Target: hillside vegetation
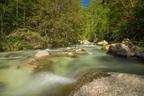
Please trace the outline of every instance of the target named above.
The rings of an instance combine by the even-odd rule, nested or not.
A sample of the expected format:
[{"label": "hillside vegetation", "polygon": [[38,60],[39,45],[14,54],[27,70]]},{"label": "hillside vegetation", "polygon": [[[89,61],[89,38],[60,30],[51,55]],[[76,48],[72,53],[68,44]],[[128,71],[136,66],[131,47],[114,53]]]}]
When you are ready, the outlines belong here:
[{"label": "hillside vegetation", "polygon": [[0,51],[14,51],[19,50],[36,49],[40,49],[50,47],[63,47],[72,45],[77,44],[79,40],[99,41],[104,39],[110,42],[116,42],[120,41],[125,38],[129,38],[134,43],[140,46],[144,46],[144,1],[142,0],[91,0],[90,4],[86,7],[82,6],[81,0],[0,0]]}]

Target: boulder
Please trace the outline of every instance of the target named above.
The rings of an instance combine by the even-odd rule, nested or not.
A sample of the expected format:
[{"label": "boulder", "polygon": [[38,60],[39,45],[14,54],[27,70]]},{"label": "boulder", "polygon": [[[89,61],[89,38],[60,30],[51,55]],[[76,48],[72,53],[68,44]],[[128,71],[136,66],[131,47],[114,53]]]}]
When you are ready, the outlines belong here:
[{"label": "boulder", "polygon": [[108,50],[107,53],[113,55],[127,57],[136,57],[141,59],[144,60],[144,51],[140,48],[136,46],[131,43],[124,42],[122,43],[118,43],[112,44],[110,45]]},{"label": "boulder", "polygon": [[50,55],[48,51],[46,50],[39,50],[34,56],[35,59],[46,57]]},{"label": "boulder", "polygon": [[[85,84],[81,83],[83,84],[79,87],[78,84],[75,89],[69,96],[143,96],[144,92],[144,77],[140,75],[136,75],[123,73],[109,73],[108,72],[109,76],[105,76],[98,78],[96,78],[100,75],[95,75],[95,77],[89,82],[83,83]],[[80,83],[82,82],[81,80]]]},{"label": "boulder", "polygon": [[135,55],[135,52],[129,48],[129,47],[124,44],[120,43],[115,43],[117,44],[111,44],[107,53],[113,55],[122,56],[127,57],[131,57]]}]

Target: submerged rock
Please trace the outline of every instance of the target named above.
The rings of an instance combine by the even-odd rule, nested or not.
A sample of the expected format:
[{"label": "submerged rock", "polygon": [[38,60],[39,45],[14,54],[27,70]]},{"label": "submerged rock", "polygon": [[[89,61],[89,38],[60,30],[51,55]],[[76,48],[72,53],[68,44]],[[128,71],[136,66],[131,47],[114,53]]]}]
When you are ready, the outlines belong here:
[{"label": "submerged rock", "polygon": [[77,57],[77,55],[73,52],[66,52],[64,53],[66,56],[73,57]]},{"label": "submerged rock", "polygon": [[80,54],[86,54],[87,53],[85,49],[81,48],[76,50],[75,49],[75,53]]},{"label": "submerged rock", "polygon": [[39,50],[34,56],[34,58],[38,59],[36,58],[41,58],[46,57],[50,55],[48,51],[46,50]]},{"label": "submerged rock", "polygon": [[85,49],[81,48],[77,49],[69,49],[65,50],[64,54],[67,56],[72,57],[78,57],[76,56],[87,54],[87,51]]},{"label": "submerged rock", "polygon": [[52,70],[52,67],[54,63],[54,61],[53,61],[48,58],[43,58],[35,59],[33,58],[29,60],[24,63],[19,65],[18,68],[32,71],[33,72],[35,72],[43,70]]},{"label": "submerged rock", "polygon": [[143,96],[144,92],[144,76],[136,75],[121,73],[106,73],[110,75],[108,76],[104,76],[106,75],[99,77],[101,78],[96,78],[94,77],[92,81],[84,84],[84,85],[81,86],[81,87],[70,94],[70,96]]}]

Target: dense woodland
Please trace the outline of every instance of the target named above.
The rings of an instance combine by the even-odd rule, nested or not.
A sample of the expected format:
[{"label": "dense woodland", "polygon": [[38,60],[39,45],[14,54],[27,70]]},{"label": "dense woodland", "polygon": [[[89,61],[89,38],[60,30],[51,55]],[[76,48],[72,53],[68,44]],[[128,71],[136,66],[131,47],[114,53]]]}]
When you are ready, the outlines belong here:
[{"label": "dense woodland", "polygon": [[144,0],[91,0],[90,4],[86,7],[82,6],[81,0],[0,0],[0,51],[14,51],[19,50],[38,49],[52,47],[61,47],[73,45],[78,43],[78,40],[84,40],[86,39],[90,41],[97,41],[105,39],[110,42],[118,42],[125,38],[129,38],[134,43],[140,46],[144,46]]}]

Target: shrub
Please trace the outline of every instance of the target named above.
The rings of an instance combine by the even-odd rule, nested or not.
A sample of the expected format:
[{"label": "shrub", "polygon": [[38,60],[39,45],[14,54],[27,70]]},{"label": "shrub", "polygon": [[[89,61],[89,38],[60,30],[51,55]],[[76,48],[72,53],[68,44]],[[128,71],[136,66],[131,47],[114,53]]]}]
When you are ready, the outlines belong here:
[{"label": "shrub", "polygon": [[40,49],[48,47],[48,40],[40,35],[39,33],[30,31],[30,30],[23,29],[23,30],[21,29],[19,30],[15,30],[17,31],[13,32],[10,34],[5,38],[5,42],[3,43],[2,44],[4,50],[7,51],[15,51],[20,50],[35,49]]}]

